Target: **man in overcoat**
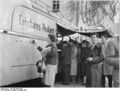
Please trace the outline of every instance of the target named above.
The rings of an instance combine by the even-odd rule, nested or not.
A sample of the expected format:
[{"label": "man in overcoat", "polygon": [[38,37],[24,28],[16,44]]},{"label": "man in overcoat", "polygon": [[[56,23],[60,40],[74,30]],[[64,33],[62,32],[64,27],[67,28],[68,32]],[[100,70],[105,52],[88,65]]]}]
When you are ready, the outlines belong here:
[{"label": "man in overcoat", "polygon": [[62,56],[62,63],[61,61],[62,67],[63,81],[64,86],[65,85],[69,85],[70,83],[70,77],[71,63],[71,46],[66,42],[68,41],[64,41],[63,43]]},{"label": "man in overcoat", "polygon": [[[102,64],[102,87],[105,87],[106,81],[105,77],[106,78],[107,76],[108,82],[108,86],[111,87],[112,87],[112,75],[113,67],[107,63],[105,59],[104,58],[104,60]],[[106,56],[106,52],[105,54],[106,47],[108,43],[108,39],[106,38],[109,37],[105,34],[104,33],[101,37],[102,43],[102,54],[104,57],[105,58]]]},{"label": "man in overcoat", "polygon": [[113,76],[112,74],[113,78],[114,87],[120,87],[119,73],[119,65],[120,61],[119,56],[119,36],[116,37],[111,39],[108,44],[106,50],[106,61],[109,65],[113,66]]}]

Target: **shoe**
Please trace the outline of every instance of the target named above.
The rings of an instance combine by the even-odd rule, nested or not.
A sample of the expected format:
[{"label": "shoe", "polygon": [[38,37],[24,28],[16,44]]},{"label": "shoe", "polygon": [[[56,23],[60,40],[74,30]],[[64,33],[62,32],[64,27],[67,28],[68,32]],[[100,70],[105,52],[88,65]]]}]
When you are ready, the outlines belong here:
[{"label": "shoe", "polygon": [[82,85],[86,85],[87,84],[83,82]]},{"label": "shoe", "polygon": [[44,85],[44,87],[50,87],[50,85]]},{"label": "shoe", "polygon": [[69,85],[69,83],[61,83],[64,85]]}]

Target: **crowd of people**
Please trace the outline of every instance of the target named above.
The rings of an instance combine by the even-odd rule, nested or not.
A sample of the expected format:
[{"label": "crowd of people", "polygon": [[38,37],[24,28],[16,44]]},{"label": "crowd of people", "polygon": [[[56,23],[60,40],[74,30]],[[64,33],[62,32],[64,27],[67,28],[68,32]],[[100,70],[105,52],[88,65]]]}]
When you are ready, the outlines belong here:
[{"label": "crowd of people", "polygon": [[[113,87],[111,86],[118,87],[119,85],[119,79],[116,78],[119,78],[119,71],[118,71],[119,67],[119,66],[116,67],[115,65],[119,65],[119,49],[118,45],[119,41],[117,41],[116,40],[117,44],[112,45],[113,43],[109,43],[110,42],[114,39],[116,39],[117,38],[113,38],[108,42],[108,36],[105,34],[99,37],[101,37],[101,43],[98,42],[98,34],[96,33],[93,34],[91,34],[90,38],[91,36],[92,43],[86,40],[84,40],[80,43],[78,43],[75,41],[71,39],[68,41],[64,41],[60,44],[57,46],[63,51],[59,52],[59,64],[58,68],[61,75],[62,81],[64,85],[68,85],[72,82],[73,83],[77,82],[81,82],[83,84],[87,87],[107,87],[105,86],[108,85],[108,87]],[[114,74],[113,73],[114,70],[115,74],[117,69],[118,73],[116,75]],[[107,84],[106,79],[107,77],[108,81],[108,84]],[[117,37],[118,39],[119,40],[119,37]],[[113,47],[114,47],[116,48],[114,49]],[[110,61],[111,59],[112,61],[112,62]],[[115,61],[116,63],[116,64],[114,63]],[[117,48],[117,53],[116,51]],[[117,45],[115,46],[113,45]],[[114,76],[112,76],[113,74]]]},{"label": "crowd of people", "polygon": [[[55,36],[51,35],[49,35],[50,41],[48,46],[52,47],[51,48],[50,52],[45,55],[46,61],[45,60],[46,69],[45,76],[45,80],[44,82],[46,86],[54,87],[55,79],[56,74],[60,75],[61,81],[62,79],[62,84],[67,85],[68,85],[71,83],[81,82],[83,84],[87,87],[106,87],[106,76],[108,80],[108,86],[111,87],[119,87],[119,37],[113,38],[108,42],[106,33],[101,36],[102,43],[99,43],[97,39],[98,39],[98,34],[96,33],[94,33],[90,35],[92,42],[90,42],[86,40],[84,40],[80,43],[77,42],[71,39],[68,41],[63,41],[59,43],[56,43],[56,41]],[[59,48],[62,51],[58,51]]]}]

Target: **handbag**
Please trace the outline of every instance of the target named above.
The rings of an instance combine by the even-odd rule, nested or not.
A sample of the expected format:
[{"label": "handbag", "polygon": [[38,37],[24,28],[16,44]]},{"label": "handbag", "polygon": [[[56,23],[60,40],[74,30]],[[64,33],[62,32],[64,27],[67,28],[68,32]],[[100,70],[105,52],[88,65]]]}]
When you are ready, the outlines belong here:
[{"label": "handbag", "polygon": [[46,66],[44,60],[43,59],[36,62],[36,64],[38,73],[45,72],[46,70]]}]

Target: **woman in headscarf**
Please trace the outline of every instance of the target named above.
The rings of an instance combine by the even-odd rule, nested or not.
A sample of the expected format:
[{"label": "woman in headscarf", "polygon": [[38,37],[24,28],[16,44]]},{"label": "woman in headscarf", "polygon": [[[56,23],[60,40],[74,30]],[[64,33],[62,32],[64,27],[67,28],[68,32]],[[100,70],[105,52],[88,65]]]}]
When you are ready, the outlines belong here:
[{"label": "woman in headscarf", "polygon": [[57,72],[58,56],[57,48],[56,44],[56,40],[55,35],[50,34],[48,35],[49,39],[48,41],[49,45],[46,47],[51,47],[51,50],[48,54],[47,52],[46,59],[46,63],[45,61],[46,65],[46,69],[45,80],[45,85],[49,87],[49,86],[52,87],[54,86],[55,78],[55,76]]}]

